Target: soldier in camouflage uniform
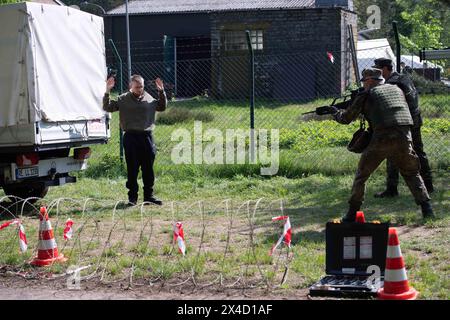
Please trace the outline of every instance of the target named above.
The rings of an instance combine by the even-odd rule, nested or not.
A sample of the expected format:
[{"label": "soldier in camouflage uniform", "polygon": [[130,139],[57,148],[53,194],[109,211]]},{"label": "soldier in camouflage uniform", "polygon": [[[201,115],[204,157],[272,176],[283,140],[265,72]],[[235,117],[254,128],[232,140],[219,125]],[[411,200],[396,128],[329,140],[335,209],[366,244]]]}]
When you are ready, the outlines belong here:
[{"label": "soldier in camouflage uniform", "polygon": [[[428,192],[430,193],[434,191],[430,166],[426,153],[424,151],[421,133],[421,127],[423,123],[418,103],[418,96],[417,91],[412,81],[411,77],[407,74],[400,74],[393,71],[392,59],[382,58],[378,59],[374,60],[374,68],[382,69],[382,74],[387,83],[397,85],[403,92],[406,98],[413,122],[411,130],[413,145],[415,151],[419,158],[420,164],[420,173],[423,179]],[[398,191],[399,171],[397,166],[389,159],[387,159],[387,183],[386,190],[375,194],[376,198],[393,197],[398,196]]]},{"label": "soldier in camouflage uniform", "polygon": [[369,123],[370,128],[373,132],[372,138],[368,146],[362,153],[354,180],[350,199],[348,212],[341,221],[348,222],[355,221],[356,213],[360,208],[364,199],[365,183],[382,161],[388,158],[398,167],[408,186],[417,204],[421,206],[424,218],[434,217],[429,195],[419,172],[419,162],[418,157],[412,147],[411,128],[413,121],[404,96],[401,90],[396,85],[382,84],[384,80],[380,69],[370,68],[363,71],[362,76],[365,90],[359,93],[352,104],[345,110],[334,109],[334,117],[337,122],[347,124],[357,119],[362,113]]}]

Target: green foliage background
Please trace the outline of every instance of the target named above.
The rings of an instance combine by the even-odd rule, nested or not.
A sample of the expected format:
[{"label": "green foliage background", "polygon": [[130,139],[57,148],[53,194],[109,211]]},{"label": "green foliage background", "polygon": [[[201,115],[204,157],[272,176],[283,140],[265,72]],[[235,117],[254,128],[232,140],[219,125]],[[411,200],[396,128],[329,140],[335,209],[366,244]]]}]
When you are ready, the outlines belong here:
[{"label": "green foliage background", "polygon": [[389,42],[394,46],[394,36],[392,30],[392,21],[397,21],[399,32],[402,35],[401,40],[404,51],[415,52],[422,48],[444,48],[450,46],[450,9],[449,2],[444,0],[398,0],[394,1],[382,0],[354,0],[355,11],[358,13],[358,30],[367,29],[366,23],[368,16],[366,11],[368,6],[373,5],[379,6],[381,10],[381,29],[370,34],[372,38],[388,37]]}]

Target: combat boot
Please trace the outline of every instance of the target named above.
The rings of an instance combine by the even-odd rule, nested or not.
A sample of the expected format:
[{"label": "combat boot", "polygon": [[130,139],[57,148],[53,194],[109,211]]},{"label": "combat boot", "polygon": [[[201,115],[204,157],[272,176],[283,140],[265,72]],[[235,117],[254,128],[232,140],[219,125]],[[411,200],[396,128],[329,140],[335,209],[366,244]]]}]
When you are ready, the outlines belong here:
[{"label": "combat boot", "polygon": [[152,195],[152,196],[144,198],[144,205],[149,205],[151,203],[158,205],[162,206],[161,205],[163,204],[162,200],[159,199]]},{"label": "combat boot", "polygon": [[385,191],[379,192],[374,195],[375,198],[386,198],[395,197],[399,195],[397,188],[387,188]]},{"label": "combat boot", "polygon": [[356,218],[356,212],[360,210],[360,207],[358,206],[350,205],[350,206],[346,215],[342,217],[341,221],[344,222],[355,222]]},{"label": "combat boot", "polygon": [[422,214],[424,219],[426,220],[429,219],[433,219],[435,216],[432,208],[431,203],[430,201],[426,201],[422,203],[421,204]]}]

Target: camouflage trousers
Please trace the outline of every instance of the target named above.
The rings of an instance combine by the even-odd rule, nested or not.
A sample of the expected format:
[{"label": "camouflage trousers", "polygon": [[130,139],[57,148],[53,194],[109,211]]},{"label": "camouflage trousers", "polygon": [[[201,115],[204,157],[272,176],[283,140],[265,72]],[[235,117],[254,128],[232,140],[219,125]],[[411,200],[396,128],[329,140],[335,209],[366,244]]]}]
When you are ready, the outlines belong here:
[{"label": "camouflage trousers", "polygon": [[[432,177],[431,170],[427,156],[424,150],[421,134],[421,126],[413,128],[411,129],[413,145],[414,150],[418,156],[420,163],[420,174],[426,184],[427,183],[432,184]],[[388,159],[386,163],[387,169],[387,189],[396,189],[399,181],[399,171],[397,166],[393,162]]]},{"label": "camouflage trousers", "polygon": [[375,131],[370,143],[361,156],[356,174],[354,180],[349,205],[359,208],[364,200],[365,186],[366,182],[370,176],[385,159],[389,158],[398,168],[413,196],[417,205],[430,199],[422,178],[420,175],[420,166],[419,159],[412,145],[411,133],[408,127],[395,128],[385,129],[379,132]]}]

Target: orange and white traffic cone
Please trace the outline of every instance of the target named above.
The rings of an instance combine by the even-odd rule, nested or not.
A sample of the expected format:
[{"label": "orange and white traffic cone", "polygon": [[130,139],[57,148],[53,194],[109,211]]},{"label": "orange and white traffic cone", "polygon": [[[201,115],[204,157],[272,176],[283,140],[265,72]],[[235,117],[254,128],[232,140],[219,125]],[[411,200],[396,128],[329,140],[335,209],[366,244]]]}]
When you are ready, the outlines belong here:
[{"label": "orange and white traffic cone", "polygon": [[55,262],[63,262],[67,261],[63,254],[59,254],[52,227],[49,219],[47,210],[45,207],[41,207],[40,210],[39,241],[38,244],[38,255],[33,260],[30,264],[37,266],[46,266],[54,263]]},{"label": "orange and white traffic cone", "polygon": [[356,216],[355,222],[360,223],[365,223],[365,219],[363,211],[357,211]]},{"label": "orange and white traffic cone", "polygon": [[404,262],[401,251],[396,228],[389,228],[389,234],[386,263],[385,272],[384,287],[378,291],[378,298],[384,300],[415,300],[419,293],[414,288],[409,286]]}]

